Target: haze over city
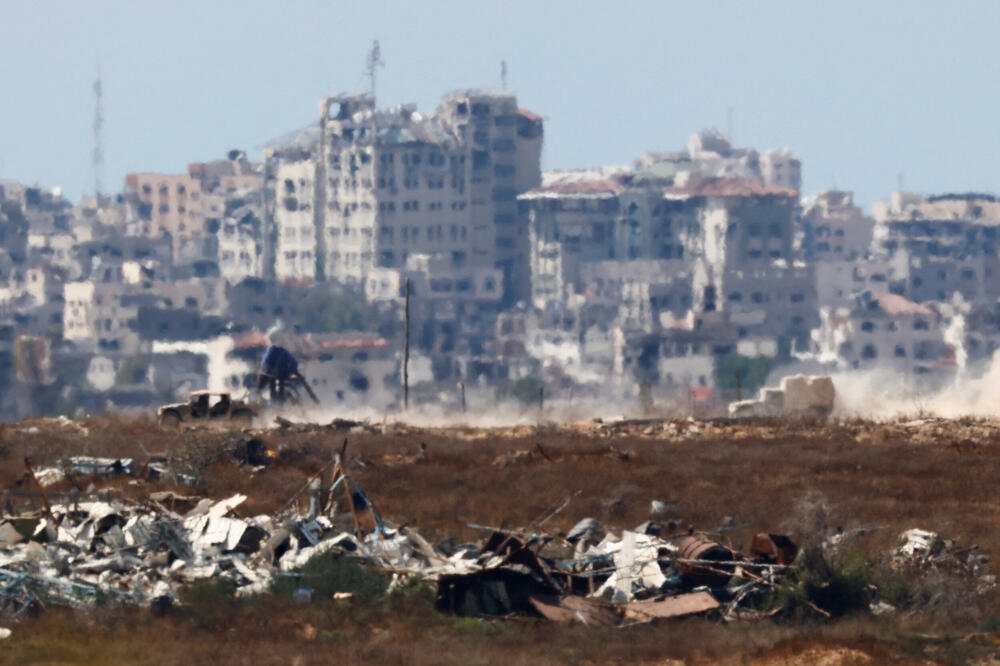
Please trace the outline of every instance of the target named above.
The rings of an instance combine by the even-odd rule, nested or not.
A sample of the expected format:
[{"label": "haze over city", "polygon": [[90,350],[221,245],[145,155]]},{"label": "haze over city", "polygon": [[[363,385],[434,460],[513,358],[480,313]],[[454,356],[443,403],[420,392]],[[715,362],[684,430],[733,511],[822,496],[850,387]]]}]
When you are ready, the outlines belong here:
[{"label": "haze over city", "polygon": [[91,171],[93,84],[99,69],[104,87],[104,189],[119,192],[126,172],[182,172],[189,162],[212,159],[232,148],[252,150],[275,136],[312,123],[316,100],[327,93],[365,89],[365,54],[373,39],[380,40],[385,67],[379,72],[377,92],[379,106],[415,102],[423,113],[432,111],[442,93],[463,87],[500,87],[500,62],[508,63],[508,86],[524,104],[547,117],[543,168],[626,164],[646,150],[674,150],[700,128],[732,129],[735,146],[788,147],[804,160],[803,192],[835,188],[852,190],[865,207],[898,187],[926,193],[995,190],[993,155],[1000,146],[994,80],[1000,58],[992,35],[1000,17],[1000,6],[992,2],[692,3],[668,2],[509,2],[494,4],[459,2],[251,2],[173,3],[53,2],[42,11],[32,3],[6,2],[0,35],[5,91],[0,109],[0,179],[59,187],[73,200],[93,189]]}]

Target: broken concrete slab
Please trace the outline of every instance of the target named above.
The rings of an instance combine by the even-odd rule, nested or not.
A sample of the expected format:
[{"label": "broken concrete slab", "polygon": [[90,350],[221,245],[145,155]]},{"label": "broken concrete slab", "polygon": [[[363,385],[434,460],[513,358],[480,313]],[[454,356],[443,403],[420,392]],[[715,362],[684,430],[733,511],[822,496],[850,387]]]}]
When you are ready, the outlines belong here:
[{"label": "broken concrete slab", "polygon": [[718,608],[720,604],[711,594],[705,591],[698,591],[690,593],[632,602],[624,606],[625,619],[634,622],[648,622],[658,619],[664,619],[700,613]]}]

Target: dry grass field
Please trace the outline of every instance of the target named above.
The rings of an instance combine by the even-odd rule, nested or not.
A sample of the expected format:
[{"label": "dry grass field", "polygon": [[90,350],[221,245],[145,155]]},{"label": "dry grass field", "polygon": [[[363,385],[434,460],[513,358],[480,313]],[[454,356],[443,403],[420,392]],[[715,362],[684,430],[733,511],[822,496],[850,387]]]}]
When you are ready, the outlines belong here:
[{"label": "dry grass field", "polygon": [[[592,423],[491,428],[460,427],[427,429],[398,425],[370,429],[276,428],[250,432],[205,430],[164,431],[150,421],[95,418],[73,425],[48,420],[4,425],[0,431],[0,483],[17,512],[34,509],[23,461],[29,455],[37,469],[70,455],[132,456],[141,466],[153,456],[167,456],[202,480],[196,488],[119,477],[96,485],[112,496],[133,497],[159,490],[221,498],[238,491],[250,496],[240,510],[243,515],[272,512],[286,505],[308,476],[327,466],[347,439],[346,467],[386,519],[414,527],[429,540],[473,541],[485,536],[468,524],[529,528],[572,495],[572,501],[545,529],[566,531],[582,517],[593,517],[612,529],[630,529],[649,518],[652,499],[671,503],[669,516],[678,532],[736,526],[725,534],[737,546],[745,546],[754,532],[785,533],[802,542],[816,537],[816,531],[872,527],[850,547],[881,572],[902,531],[919,526],[987,555],[992,566],[1000,557],[1000,424],[977,420],[898,423],[777,421],[640,423],[621,427]],[[0,644],[0,661],[7,663],[326,663],[332,661],[406,663],[666,663],[675,659],[690,663],[962,663],[1000,656],[995,630],[1000,629],[1000,591],[975,592],[971,584],[941,573],[901,582],[911,606],[876,618],[865,612],[831,620],[805,616],[734,624],[701,617],[617,630],[558,625],[531,618],[481,620],[443,615],[432,610],[432,592],[420,588],[373,601],[318,600],[302,607],[276,596],[238,602],[212,593],[157,617],[149,611],[106,607],[87,612],[50,608],[11,624],[14,636]],[[229,453],[252,436],[276,453],[267,468],[252,472]],[[74,492],[75,479],[51,487],[51,493]],[[824,527],[805,507],[824,507]]]}]

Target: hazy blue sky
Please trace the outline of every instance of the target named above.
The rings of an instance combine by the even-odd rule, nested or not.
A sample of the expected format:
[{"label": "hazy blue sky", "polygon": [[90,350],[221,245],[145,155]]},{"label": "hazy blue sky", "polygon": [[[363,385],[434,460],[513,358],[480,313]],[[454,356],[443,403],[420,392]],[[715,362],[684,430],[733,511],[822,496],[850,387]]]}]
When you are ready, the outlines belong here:
[{"label": "hazy blue sky", "polygon": [[678,149],[700,127],[726,127],[726,109],[733,106],[735,143],[760,148],[789,147],[804,159],[804,192],[835,186],[853,190],[865,206],[888,195],[902,171],[906,189],[923,192],[995,190],[995,157],[1000,147],[1000,123],[997,118],[1000,10],[998,2],[627,2],[552,1],[378,2],[210,1],[128,2],[0,0],[0,178],[63,188],[74,199],[91,188],[92,85],[99,63],[105,83],[105,189],[119,192],[126,171],[182,172],[189,162],[219,158],[230,148],[252,149],[268,139],[313,122],[319,97],[328,92],[362,89],[365,54],[373,38],[380,40],[385,63],[378,84],[379,105],[415,101],[423,112],[432,110],[443,93],[462,87],[499,87],[500,60],[508,61],[509,86],[518,93],[520,104],[547,116],[544,168],[626,163],[644,151]]}]

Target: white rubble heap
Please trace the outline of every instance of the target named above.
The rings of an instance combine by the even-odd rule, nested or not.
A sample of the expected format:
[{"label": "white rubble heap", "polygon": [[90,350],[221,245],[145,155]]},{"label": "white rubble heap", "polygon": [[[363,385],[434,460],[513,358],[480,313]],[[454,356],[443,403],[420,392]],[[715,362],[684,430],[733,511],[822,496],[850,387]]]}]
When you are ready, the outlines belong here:
[{"label": "white rubble heap", "polygon": [[[381,523],[361,541],[353,534],[337,531],[328,516],[305,517],[300,515],[237,517],[233,512],[248,498],[241,493],[220,501],[202,500],[186,514],[177,514],[153,499],[145,506],[132,503],[93,501],[51,505],[51,519],[12,519],[0,525],[0,588],[6,596],[15,590],[23,596],[22,609],[35,599],[60,605],[88,606],[102,596],[124,603],[146,606],[156,602],[173,602],[179,587],[201,579],[231,579],[240,596],[267,591],[274,577],[304,565],[311,557],[323,553],[350,555],[402,574],[419,572],[423,577],[434,578],[438,572],[465,573],[474,566],[461,551],[449,559],[435,552],[422,537],[404,528],[394,529]],[[26,522],[35,526],[28,539],[19,530]]]},{"label": "white rubble heap", "polygon": [[[900,540],[904,542],[898,551],[899,555],[906,558],[928,557],[936,547],[939,551],[944,544],[936,533],[916,528],[905,531],[900,537]],[[937,544],[941,544],[940,548]]]}]

